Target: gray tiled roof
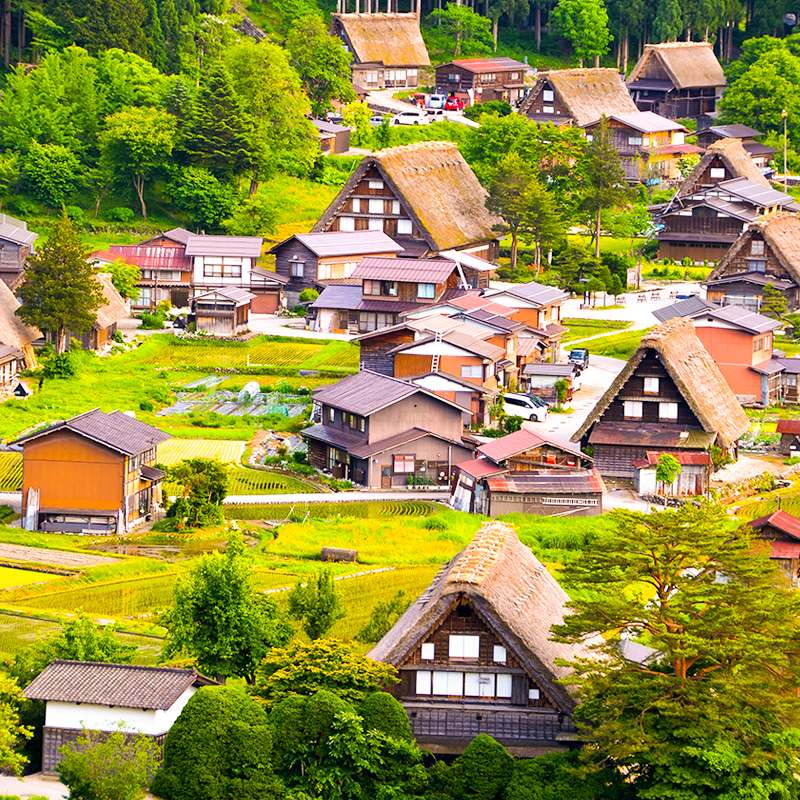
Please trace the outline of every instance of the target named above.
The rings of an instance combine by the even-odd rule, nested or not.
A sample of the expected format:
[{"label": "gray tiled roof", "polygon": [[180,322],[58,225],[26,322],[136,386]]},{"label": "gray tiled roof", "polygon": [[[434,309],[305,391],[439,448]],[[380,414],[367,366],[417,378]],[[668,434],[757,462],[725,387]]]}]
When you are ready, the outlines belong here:
[{"label": "gray tiled roof", "polygon": [[354,375],[349,376],[331,385],[325,386],[314,392],[314,400],[361,416],[367,416],[383,408],[423,390],[419,387],[401,380],[368,371],[362,371]]},{"label": "gray tiled roof", "polygon": [[[377,253],[402,252],[402,246],[388,236],[382,231],[361,231],[347,232],[337,231],[335,232],[324,232],[297,234],[293,237],[318,256],[351,255],[364,255]],[[275,252],[291,239],[288,239],[275,246],[268,252]]]},{"label": "gray tiled roof", "polygon": [[309,308],[320,309],[330,309],[357,310],[362,300],[362,288],[360,284],[358,285],[329,285],[322,292],[309,306]]},{"label": "gray tiled roof", "polygon": [[186,256],[220,256],[260,258],[263,241],[262,237],[251,237],[219,236],[190,234],[186,243]]},{"label": "gray tiled roof", "polygon": [[407,259],[372,257],[367,256],[363,258],[352,274],[352,278],[361,279],[386,280],[415,283],[430,283],[439,284],[444,283],[456,268],[453,261],[438,259]]},{"label": "gray tiled roof", "polygon": [[698,314],[718,306],[714,303],[703,299],[696,295],[691,296],[691,297],[681,300],[662,308],[654,310],[652,313],[660,322],[664,322],[675,317],[692,317]]},{"label": "gray tiled roof", "polygon": [[107,414],[97,409],[93,410],[20,438],[14,444],[23,444],[28,441],[44,436],[59,430],[70,430],[125,454],[132,456],[148,450],[171,438],[169,434],[116,410]]},{"label": "gray tiled roof", "polygon": [[192,670],[74,661],[55,660],[23,691],[27,699],[148,709],[168,709],[189,686],[215,685],[215,681],[205,677]]},{"label": "gray tiled roof", "polygon": [[568,298],[568,294],[560,289],[552,286],[541,284],[532,281],[524,284],[515,285],[505,288],[499,292],[492,292],[486,295],[490,299],[497,294],[507,294],[517,298],[541,305],[545,305],[560,300],[564,300]]},{"label": "gray tiled roof", "polygon": [[223,287],[195,296],[194,301],[200,300],[218,295],[238,305],[243,305],[253,299],[256,295],[243,288],[235,287]]}]

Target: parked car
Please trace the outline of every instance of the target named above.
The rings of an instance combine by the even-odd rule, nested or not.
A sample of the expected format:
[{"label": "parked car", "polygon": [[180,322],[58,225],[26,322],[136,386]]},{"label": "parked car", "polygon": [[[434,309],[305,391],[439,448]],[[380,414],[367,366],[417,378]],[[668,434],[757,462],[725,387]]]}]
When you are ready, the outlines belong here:
[{"label": "parked car", "polygon": [[454,97],[448,97],[445,103],[445,109],[453,111],[463,111],[464,106],[464,102],[462,99]]},{"label": "parked car", "polygon": [[344,118],[340,113],[332,111],[328,111],[325,117],[326,121],[332,124],[338,125],[342,125],[344,122]]},{"label": "parked car", "polygon": [[444,109],[447,98],[447,95],[435,93],[430,95],[430,98],[428,102],[428,108],[439,108]]},{"label": "parked car", "polygon": [[509,416],[521,417],[526,420],[544,421],[547,418],[548,408],[547,404],[539,398],[534,398],[528,395],[513,393],[507,393],[504,397],[504,413]]},{"label": "parked car", "polygon": [[423,110],[410,110],[401,112],[394,117],[393,122],[394,125],[422,125],[429,124],[431,121]]},{"label": "parked car", "polygon": [[445,120],[444,110],[439,108],[430,108],[432,109],[427,109],[426,114],[431,122]]},{"label": "parked car", "polygon": [[589,366],[589,350],[584,348],[578,348],[570,351],[568,360],[572,363],[577,365],[581,371]]},{"label": "parked car", "polygon": [[370,118],[370,126],[378,127],[382,125],[386,116],[390,116],[391,115],[375,114]]}]

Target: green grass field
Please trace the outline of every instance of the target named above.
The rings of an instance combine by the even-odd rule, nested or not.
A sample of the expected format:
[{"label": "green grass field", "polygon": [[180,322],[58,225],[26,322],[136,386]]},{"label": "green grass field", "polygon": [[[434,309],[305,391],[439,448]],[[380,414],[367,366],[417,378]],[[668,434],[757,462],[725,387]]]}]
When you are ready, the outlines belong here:
[{"label": "green grass field", "polygon": [[0,566],[0,589],[5,589],[9,588],[49,582],[63,580],[62,576],[57,575],[44,572]]},{"label": "green grass field", "polygon": [[612,357],[624,360],[627,360],[639,346],[642,336],[650,329],[633,331],[612,335],[591,341],[587,346],[591,354]]},{"label": "green grass field", "polygon": [[232,495],[263,495],[285,493],[309,493],[318,492],[317,488],[289,476],[278,473],[242,468],[232,469],[230,476],[230,481],[228,493]]},{"label": "green grass field", "polygon": [[617,330],[623,330],[633,323],[626,321],[620,321],[597,319],[598,320],[579,318],[566,318],[561,320],[561,324],[569,328],[569,331],[563,335],[562,341],[567,342],[585,338]]},{"label": "green grass field", "polygon": [[399,517],[427,517],[440,509],[433,504],[423,501],[399,501],[378,501],[287,504],[279,503],[264,505],[231,505],[224,508],[225,518],[245,521],[250,520],[284,520],[291,514],[304,516],[308,513],[310,519],[332,519],[336,520],[353,518],[370,519],[379,519]]}]

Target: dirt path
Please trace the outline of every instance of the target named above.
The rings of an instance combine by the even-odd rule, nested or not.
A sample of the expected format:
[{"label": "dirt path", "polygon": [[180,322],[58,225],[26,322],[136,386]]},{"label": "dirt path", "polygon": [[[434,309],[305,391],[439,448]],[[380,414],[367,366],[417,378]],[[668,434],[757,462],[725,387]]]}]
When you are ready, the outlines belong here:
[{"label": "dirt path", "polygon": [[55,550],[8,544],[0,544],[0,559],[5,560],[23,562],[31,562],[56,566],[79,568],[105,564],[119,563],[117,559],[106,557]]}]

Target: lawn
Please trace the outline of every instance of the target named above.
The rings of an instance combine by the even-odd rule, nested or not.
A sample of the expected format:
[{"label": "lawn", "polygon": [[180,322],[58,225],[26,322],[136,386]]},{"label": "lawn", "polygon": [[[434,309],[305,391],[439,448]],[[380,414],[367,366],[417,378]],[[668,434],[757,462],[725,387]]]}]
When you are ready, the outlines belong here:
[{"label": "lawn", "polygon": [[561,324],[569,328],[569,331],[563,335],[562,341],[566,342],[589,337],[617,330],[623,330],[633,324],[628,321],[618,321],[598,319],[570,318],[561,319]]},{"label": "lawn", "polygon": [[592,355],[606,356],[626,360],[632,355],[639,346],[642,336],[650,330],[651,328],[612,335],[591,341],[587,345]]},{"label": "lawn", "polygon": [[246,446],[244,442],[239,441],[200,439],[186,440],[182,439],[171,439],[158,446],[158,462],[169,467],[185,459],[198,458],[216,459],[226,463],[239,463]]}]

